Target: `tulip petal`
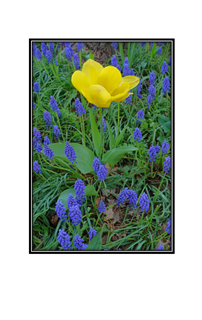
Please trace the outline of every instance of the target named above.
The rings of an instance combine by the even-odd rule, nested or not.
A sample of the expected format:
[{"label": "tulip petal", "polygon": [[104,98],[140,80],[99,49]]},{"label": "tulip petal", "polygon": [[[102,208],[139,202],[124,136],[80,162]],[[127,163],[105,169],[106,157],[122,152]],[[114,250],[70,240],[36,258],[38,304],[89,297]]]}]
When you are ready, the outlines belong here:
[{"label": "tulip petal", "polygon": [[89,81],[90,85],[97,84],[97,79],[103,68],[103,66],[97,62],[91,59],[89,59],[83,64],[82,71],[87,77],[88,81]]},{"label": "tulip petal", "polygon": [[122,80],[123,83],[128,83],[129,85],[129,90],[130,90],[138,85],[140,81],[140,78],[139,78],[135,76],[125,76],[127,77],[123,77]]},{"label": "tulip petal", "polygon": [[132,93],[127,92],[129,91],[129,84],[127,83],[121,83],[119,87],[114,90],[111,95],[111,101],[115,101],[119,102],[122,101]]},{"label": "tulip petal", "polygon": [[83,91],[84,90],[90,86],[89,82],[87,78],[86,74],[81,71],[78,70],[74,72],[72,76],[71,81],[73,85],[78,91],[82,93]]},{"label": "tulip petal", "polygon": [[93,85],[88,88],[84,90],[83,94],[89,102],[97,106],[97,107],[108,108],[111,102],[110,97],[111,99],[111,96],[104,87],[103,87],[99,85]]},{"label": "tulip petal", "polygon": [[97,85],[98,84],[105,88],[110,94],[119,86],[122,81],[122,77],[120,72],[116,67],[110,66],[108,66],[103,69],[98,77],[97,81]]}]

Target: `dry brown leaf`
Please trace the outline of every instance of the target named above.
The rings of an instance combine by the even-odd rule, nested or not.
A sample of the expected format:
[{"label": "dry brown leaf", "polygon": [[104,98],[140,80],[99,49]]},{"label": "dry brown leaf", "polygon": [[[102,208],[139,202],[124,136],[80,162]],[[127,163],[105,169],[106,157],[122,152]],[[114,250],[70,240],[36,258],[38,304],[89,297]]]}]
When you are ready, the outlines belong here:
[{"label": "dry brown leaf", "polygon": [[119,212],[115,212],[111,209],[113,208],[110,208],[105,211],[107,212],[105,212],[108,218],[108,219],[112,220],[112,219],[114,220],[113,223],[114,224],[118,221],[120,220]]},{"label": "dry brown leaf", "polygon": [[51,220],[51,223],[55,226],[57,226],[59,219],[58,215],[57,214],[53,216]]}]

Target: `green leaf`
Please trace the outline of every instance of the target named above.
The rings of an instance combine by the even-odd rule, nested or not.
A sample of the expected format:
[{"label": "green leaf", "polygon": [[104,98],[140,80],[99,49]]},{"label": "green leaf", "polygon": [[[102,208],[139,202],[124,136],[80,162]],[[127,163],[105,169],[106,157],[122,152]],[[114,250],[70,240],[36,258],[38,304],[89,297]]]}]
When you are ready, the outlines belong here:
[{"label": "green leaf", "polygon": [[161,124],[163,129],[165,133],[170,133],[171,129],[171,122],[169,118],[166,116],[163,115],[159,116],[158,120],[160,124]]},{"label": "green leaf", "polygon": [[130,42],[128,42],[128,55],[129,67],[130,65]]},{"label": "green leaf", "polygon": [[153,43],[153,46],[151,52],[151,58],[153,58],[156,52],[156,43]]},{"label": "green leaf", "polygon": [[115,140],[113,136],[111,128],[108,122],[106,120],[106,124],[108,129],[110,141],[110,150],[114,148],[115,146]]},{"label": "green leaf", "polygon": [[128,125],[125,125],[124,129],[123,129],[119,135],[116,140],[115,145],[116,146],[120,143],[121,139],[122,139],[126,129],[127,129]]},{"label": "green leaf", "polygon": [[160,136],[156,139],[162,144],[165,139],[165,137],[164,136]]},{"label": "green leaf", "polygon": [[[60,195],[58,199],[60,202],[61,200],[67,209],[67,201],[70,194],[72,194],[76,199],[76,195],[75,190],[74,188],[70,189],[67,189],[63,191]],[[85,195],[86,197],[91,195],[95,195],[96,197],[97,193],[93,185],[89,185],[85,187]]]},{"label": "green leaf", "polygon": [[124,63],[124,56],[123,51],[123,47],[122,43],[119,43],[119,50],[121,55],[122,63]]},{"label": "green leaf", "polygon": [[125,153],[137,150],[137,148],[133,146],[124,146],[126,147],[121,147],[111,150],[107,152],[103,155],[102,161],[104,164],[108,163],[112,169],[114,166],[121,158]]},{"label": "green leaf", "polygon": [[101,140],[99,130],[98,130],[94,115],[92,111],[92,110],[89,109],[90,115],[91,126],[92,132],[93,141],[95,149],[97,156],[99,156],[101,151]]},{"label": "green leaf", "polygon": [[[92,151],[88,148],[80,144],[76,143],[70,143],[70,144],[74,149],[76,153],[77,157],[76,161],[77,161],[76,167],[84,174],[92,172],[94,172],[92,165],[94,160],[95,156]],[[64,160],[70,164],[71,164],[67,157],[66,156],[64,151],[65,149],[65,143],[53,143],[48,146],[52,149],[54,153],[54,157],[63,159]]]},{"label": "green leaf", "polygon": [[89,55],[89,59],[90,59],[94,60],[94,56],[93,53],[90,52]]},{"label": "green leaf", "polygon": [[132,66],[135,54],[136,43],[134,43],[136,42],[132,43],[131,48],[131,52],[130,59],[129,68],[133,67]]}]

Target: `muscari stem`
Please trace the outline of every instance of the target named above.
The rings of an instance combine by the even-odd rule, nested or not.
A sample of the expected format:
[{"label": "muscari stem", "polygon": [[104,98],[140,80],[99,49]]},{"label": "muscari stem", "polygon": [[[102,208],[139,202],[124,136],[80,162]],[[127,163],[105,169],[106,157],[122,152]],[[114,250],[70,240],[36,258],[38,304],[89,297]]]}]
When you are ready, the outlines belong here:
[{"label": "muscari stem", "polygon": [[62,131],[59,118],[57,112],[58,111],[54,111],[56,112],[56,115],[60,129],[63,141],[65,142],[65,141]]},{"label": "muscari stem", "polygon": [[118,118],[117,131],[117,137],[119,133],[119,125],[120,111],[120,104],[118,101]]}]

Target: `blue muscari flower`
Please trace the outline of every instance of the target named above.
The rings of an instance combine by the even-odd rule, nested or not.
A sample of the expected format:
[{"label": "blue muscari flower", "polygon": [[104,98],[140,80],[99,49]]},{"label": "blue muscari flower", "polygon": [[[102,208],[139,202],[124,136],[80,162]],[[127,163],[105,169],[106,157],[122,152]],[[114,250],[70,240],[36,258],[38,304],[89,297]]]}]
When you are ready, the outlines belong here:
[{"label": "blue muscari flower", "polygon": [[135,209],[137,205],[137,200],[138,198],[136,192],[134,190],[130,190],[129,193],[128,200],[129,198],[129,207]]},{"label": "blue muscari flower", "polygon": [[155,96],[155,89],[154,85],[150,85],[148,91],[149,89],[149,93],[152,97],[153,99]]},{"label": "blue muscari flower", "polygon": [[119,248],[115,251],[121,251],[123,249]]},{"label": "blue muscari flower", "polygon": [[160,246],[155,250],[164,250],[164,246],[160,244]]},{"label": "blue muscari flower", "polygon": [[139,201],[142,212],[148,213],[147,212],[149,209],[149,205],[150,201],[146,193],[144,192],[141,196]]},{"label": "blue muscari flower", "polygon": [[74,246],[79,250],[86,250],[87,246],[87,244],[82,243],[85,241],[77,234],[76,233],[74,240]]},{"label": "blue muscari flower", "polygon": [[41,135],[39,131],[36,127],[34,127],[33,132],[34,135],[38,143],[39,140],[42,141]]},{"label": "blue muscari flower", "polygon": [[54,43],[50,42],[49,45],[49,47],[52,54],[54,51]]},{"label": "blue muscari flower", "polygon": [[46,51],[46,56],[48,63],[52,63],[52,59],[53,57],[52,56],[52,52],[49,50]]},{"label": "blue muscari flower", "polygon": [[140,143],[142,136],[141,132],[139,128],[136,128],[134,132],[134,139],[135,143],[137,141]]},{"label": "blue muscari flower", "polygon": [[89,240],[93,240],[92,239],[97,233],[97,232],[92,226],[88,233],[89,235]]},{"label": "blue muscari flower", "polygon": [[115,67],[121,72],[121,68],[119,64],[118,65],[118,61],[115,55],[113,55],[111,59],[111,65]]},{"label": "blue muscari flower", "polygon": [[138,111],[136,124],[141,124],[142,120],[141,122],[140,119],[144,119],[144,111],[141,109]]},{"label": "blue muscari flower", "polygon": [[35,109],[35,105],[34,102],[32,103],[33,109]]},{"label": "blue muscari flower", "polygon": [[37,160],[35,161],[34,161],[33,165],[33,169],[35,172],[40,174],[41,172],[41,166],[39,165]]},{"label": "blue muscari flower", "polygon": [[71,249],[71,243],[69,235],[63,230],[65,229],[60,230],[62,229],[59,229],[58,237],[57,238],[60,244],[64,250],[68,250]]},{"label": "blue muscari flower", "polygon": [[97,174],[98,175],[98,179],[100,182],[106,179],[107,175],[107,169],[105,165],[106,164],[104,164],[100,166]]},{"label": "blue muscari flower", "polygon": [[167,95],[166,94],[168,91],[169,93],[170,88],[170,82],[168,77],[166,76],[163,81],[163,85],[162,88],[163,94]]},{"label": "blue muscari flower", "polygon": [[158,144],[155,146],[156,151],[156,155],[157,154],[160,152],[161,148]]},{"label": "blue muscari flower", "polygon": [[100,213],[101,214],[105,212],[106,208],[103,200],[101,200],[99,204],[98,209]]},{"label": "blue muscari flower", "polygon": [[54,133],[56,137],[56,139],[60,139],[58,138],[62,135],[61,134],[60,130],[57,125],[54,125]]},{"label": "blue muscari flower", "polygon": [[[132,105],[132,94],[130,94],[125,100],[127,105]],[[130,91],[129,90],[129,92],[130,92]]]},{"label": "blue muscari flower", "polygon": [[36,52],[37,48],[35,43],[33,43],[32,46],[32,50],[33,56],[36,56]]},{"label": "blue muscari flower", "polygon": [[41,146],[41,145],[38,141],[36,148],[35,147],[36,152],[40,154],[43,149]]},{"label": "blue muscari flower", "polygon": [[67,45],[69,46],[65,46],[65,51],[64,49],[65,55],[68,61],[71,61],[73,57],[74,53],[72,49],[70,44]]},{"label": "blue muscari flower", "polygon": [[52,126],[51,117],[51,116],[49,112],[45,110],[44,113],[44,120],[46,124],[46,127],[49,128]]},{"label": "blue muscari flower", "polygon": [[66,217],[67,219],[66,209],[63,203],[62,202],[62,201],[57,200],[55,208],[55,210],[58,216],[61,220],[61,222],[65,221]]},{"label": "blue muscari flower", "polygon": [[53,96],[50,96],[50,105],[53,111],[57,111],[58,108],[57,103]]},{"label": "blue muscari flower", "polygon": [[81,202],[85,202],[85,186],[84,182],[80,179],[77,179],[74,186],[75,191],[76,195],[77,202],[78,200],[81,204]]},{"label": "blue muscari flower", "polygon": [[168,66],[171,66],[171,57],[170,55]]},{"label": "blue muscari flower", "polygon": [[141,45],[142,47],[147,43],[145,42],[140,42],[139,45]]},{"label": "blue muscari flower", "polygon": [[77,201],[70,192],[67,202],[67,205],[68,209],[69,209],[74,206],[78,206],[79,205]]},{"label": "blue muscari flower", "polygon": [[59,42],[60,45],[65,45],[65,42]]},{"label": "blue muscari flower", "polygon": [[98,107],[94,105],[92,106],[94,106],[94,110],[98,109]]},{"label": "blue muscari flower", "polygon": [[41,53],[38,48],[36,50],[36,56],[39,61],[40,59],[41,61],[42,57]]},{"label": "blue muscari flower", "polygon": [[56,56],[55,58],[55,65],[57,66],[58,65],[57,58]]},{"label": "blue muscari flower", "polygon": [[79,58],[77,54],[78,53],[74,53],[73,58],[74,65],[76,70],[79,70],[80,68],[80,63]]},{"label": "blue muscari flower", "polygon": [[33,137],[33,148],[36,148],[38,142],[36,138],[37,137]]},{"label": "blue muscari flower", "polygon": [[168,234],[171,234],[171,218],[169,218],[167,224],[166,230]]},{"label": "blue muscari flower", "polygon": [[34,90],[37,94],[40,90],[39,83],[37,82],[35,82],[34,85]]},{"label": "blue muscari flower", "polygon": [[41,50],[44,56],[46,55],[47,48],[45,43],[42,42],[41,46]]},{"label": "blue muscari flower", "polygon": [[164,61],[162,67],[161,72],[162,70],[163,75],[164,74],[167,72],[168,66],[166,62],[167,61]]},{"label": "blue muscari flower", "polygon": [[50,139],[46,136],[44,138],[44,144],[48,145],[52,143],[51,142]]},{"label": "blue muscari flower", "polygon": [[56,111],[59,118],[61,117],[61,112],[59,108],[58,107]]},{"label": "blue muscari flower", "polygon": [[129,72],[129,75],[134,76],[135,76],[135,74],[132,68],[131,68]]},{"label": "blue muscari flower", "polygon": [[164,140],[163,144],[162,142],[162,155],[165,154],[167,154],[169,148],[169,144],[167,140]]},{"label": "blue muscari flower", "polygon": [[150,43],[151,47],[152,49],[153,47],[153,42]]},{"label": "blue muscari flower", "polygon": [[77,206],[71,206],[69,209],[69,216],[72,222],[72,224],[76,225],[80,224],[81,220],[81,210],[79,209],[79,205],[75,205]]},{"label": "blue muscari flower", "polygon": [[112,42],[112,47],[115,49],[117,49],[117,42]]},{"label": "blue muscari flower", "polygon": [[71,163],[73,164],[75,160],[75,163],[77,163],[76,161],[77,155],[76,157],[76,153],[72,146],[70,145],[68,141],[66,141],[65,148],[65,154]]},{"label": "blue muscari flower", "polygon": [[119,207],[121,203],[122,204],[128,199],[130,191],[127,186],[124,190],[122,190],[117,200],[118,204]]},{"label": "blue muscari flower", "polygon": [[137,96],[137,97],[141,99],[142,97],[141,93],[140,95],[141,91],[141,79],[138,85]]},{"label": "blue muscari flower", "polygon": [[156,161],[156,157],[157,153],[156,152],[156,148],[152,145],[148,151],[149,153],[149,161],[151,165],[152,161],[154,163]]},{"label": "blue muscari flower", "polygon": [[75,101],[75,107],[77,115],[78,116],[82,116],[80,115],[85,114],[85,109],[81,103],[78,97]]},{"label": "blue muscari flower", "polygon": [[50,147],[48,145],[44,144],[44,155],[48,157],[49,159],[54,158],[54,153]]},{"label": "blue muscari flower", "polygon": [[77,51],[81,51],[83,47],[83,43],[82,42],[78,42],[77,45]]},{"label": "blue muscari flower", "polygon": [[153,98],[150,93],[147,97],[147,101],[150,106],[152,102],[153,100]]},{"label": "blue muscari flower", "polygon": [[163,173],[164,171],[167,175],[170,171],[171,169],[171,159],[169,156],[165,158],[164,164],[164,168]]},{"label": "blue muscari flower", "polygon": [[162,52],[162,48],[160,46],[157,52],[157,53],[159,56]]},{"label": "blue muscari flower", "polygon": [[[103,133],[104,131],[105,133],[107,128],[106,123],[104,117],[102,117]],[[99,127],[100,125],[100,120],[99,122]]]},{"label": "blue muscari flower", "polygon": [[150,74],[150,86],[153,85],[154,87],[155,83],[155,74],[156,73],[152,72]]},{"label": "blue muscari flower", "polygon": [[102,165],[99,159],[100,158],[94,158],[93,163],[93,165],[92,165],[95,172],[95,174],[97,174],[101,165]]},{"label": "blue muscari flower", "polygon": [[70,42],[64,42],[65,47],[70,47],[71,46]]}]

